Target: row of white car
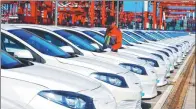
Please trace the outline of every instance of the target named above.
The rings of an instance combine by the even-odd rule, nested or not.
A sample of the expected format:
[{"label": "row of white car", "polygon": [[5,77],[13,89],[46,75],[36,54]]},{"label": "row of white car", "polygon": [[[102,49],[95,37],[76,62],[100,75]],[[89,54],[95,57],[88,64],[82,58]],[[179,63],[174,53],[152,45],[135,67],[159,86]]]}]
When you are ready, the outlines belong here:
[{"label": "row of white car", "polygon": [[178,64],[182,62],[184,58],[194,45],[194,36],[184,32],[164,31],[126,30],[122,29],[123,37],[123,46],[117,53],[107,49],[103,50],[104,36],[106,28],[95,28],[65,27],[49,26],[29,24],[1,24],[1,69],[2,67],[1,74],[1,97],[3,100],[2,105],[5,109],[9,109],[17,106],[21,109],[94,109],[141,109],[142,98],[152,98],[157,96],[157,87],[162,86],[167,84],[167,79]]}]

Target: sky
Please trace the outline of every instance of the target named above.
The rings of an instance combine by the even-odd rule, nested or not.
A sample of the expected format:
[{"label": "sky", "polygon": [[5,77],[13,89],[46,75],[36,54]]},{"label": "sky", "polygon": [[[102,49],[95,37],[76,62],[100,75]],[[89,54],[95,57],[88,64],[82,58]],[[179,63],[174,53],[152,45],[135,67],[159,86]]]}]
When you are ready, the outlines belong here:
[{"label": "sky", "polygon": [[[144,9],[144,1],[130,1],[126,0],[128,1],[125,0],[124,3],[124,11],[138,12],[142,12]],[[169,6],[170,9],[182,9],[193,10],[196,8],[194,7],[185,7],[173,6]],[[149,9],[148,7],[150,13],[151,11],[152,13],[152,9],[153,9],[151,4],[149,2]],[[180,13],[176,13],[179,14],[185,14],[182,12]],[[159,12],[158,9],[157,12]],[[188,16],[188,13],[187,14]],[[192,13],[191,14],[192,16]]]},{"label": "sky", "polygon": [[[124,11],[138,12],[142,12],[144,9],[144,1],[124,1]],[[152,12],[152,7],[153,6],[149,5],[149,12]]]},{"label": "sky", "polygon": [[[126,0],[128,1],[125,0],[123,4],[124,4],[124,11],[136,12],[140,12],[144,11],[144,1],[130,1]],[[173,6],[169,6],[170,9],[182,9],[193,10],[196,8],[194,7],[185,7]],[[179,12],[172,12],[172,14],[187,14],[188,17],[189,15],[190,13],[190,16],[193,16],[193,13]],[[152,12],[153,8],[151,4],[149,2],[148,6],[149,4],[148,12]],[[157,16],[159,13],[159,7],[157,10]],[[168,19],[166,20],[170,20],[172,19]]]}]

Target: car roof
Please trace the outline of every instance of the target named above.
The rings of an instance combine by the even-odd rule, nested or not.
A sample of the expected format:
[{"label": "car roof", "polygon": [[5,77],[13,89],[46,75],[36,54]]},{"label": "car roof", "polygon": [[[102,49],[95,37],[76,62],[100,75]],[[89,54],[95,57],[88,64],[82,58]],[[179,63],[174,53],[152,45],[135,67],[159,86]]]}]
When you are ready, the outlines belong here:
[{"label": "car roof", "polygon": [[58,27],[53,25],[44,25],[30,24],[13,24],[12,25],[17,26],[21,26],[25,27],[23,26],[31,27],[40,28],[49,30],[53,31],[62,29]]},{"label": "car roof", "polygon": [[18,29],[22,29],[9,24],[1,24],[1,29],[6,30],[11,30]]}]

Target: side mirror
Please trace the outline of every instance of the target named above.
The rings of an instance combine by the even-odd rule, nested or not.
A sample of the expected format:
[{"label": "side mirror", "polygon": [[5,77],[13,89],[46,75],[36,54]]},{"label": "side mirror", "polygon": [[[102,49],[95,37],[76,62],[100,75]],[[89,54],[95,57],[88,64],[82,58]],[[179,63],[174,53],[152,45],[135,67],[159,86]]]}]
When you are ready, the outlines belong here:
[{"label": "side mirror", "polygon": [[18,50],[14,52],[14,57],[18,58],[27,59],[33,59],[33,57],[30,51],[26,50]]},{"label": "side mirror", "polygon": [[68,46],[63,46],[59,48],[68,53],[72,53],[71,54],[75,53],[72,47]]}]

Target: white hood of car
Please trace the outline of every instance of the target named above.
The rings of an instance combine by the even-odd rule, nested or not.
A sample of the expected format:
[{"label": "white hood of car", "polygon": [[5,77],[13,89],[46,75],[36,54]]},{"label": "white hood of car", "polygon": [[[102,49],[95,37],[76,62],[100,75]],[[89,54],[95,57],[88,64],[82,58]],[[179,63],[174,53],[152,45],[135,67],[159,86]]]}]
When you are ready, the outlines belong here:
[{"label": "white hood of car", "polygon": [[138,59],[138,58],[130,56],[132,55],[116,52],[118,53],[114,52],[105,52],[103,53],[94,53],[95,55],[101,57],[108,58],[115,61],[120,61],[120,63],[130,63],[139,65],[143,66],[141,65],[145,65],[145,61],[141,60]]},{"label": "white hood of car", "polygon": [[[77,74],[73,72],[55,68],[52,68],[44,65],[36,64],[35,65],[24,67],[9,69],[5,70],[4,69],[5,73],[1,73],[1,76],[12,77],[21,80],[27,81],[44,86],[50,89],[57,90],[61,90],[72,91],[76,92],[86,90],[91,90],[100,87],[100,83],[97,82],[92,79],[90,79],[81,75]],[[85,84],[88,83],[88,85]]]},{"label": "white hood of car", "polygon": [[17,101],[13,101],[9,99],[5,98],[1,96],[1,109],[26,109],[24,107],[17,103]]},{"label": "white hood of car", "polygon": [[56,59],[62,63],[69,64],[67,63],[74,65],[83,67],[95,70],[99,72],[110,73],[116,74],[120,73],[124,73],[128,72],[128,70],[120,67],[120,66],[110,64],[100,60],[96,60],[92,58],[84,56],[78,56],[80,57],[70,58],[65,59],[61,58],[58,58]]}]

